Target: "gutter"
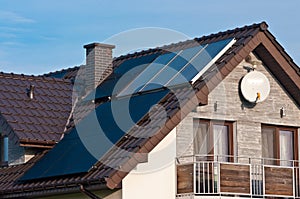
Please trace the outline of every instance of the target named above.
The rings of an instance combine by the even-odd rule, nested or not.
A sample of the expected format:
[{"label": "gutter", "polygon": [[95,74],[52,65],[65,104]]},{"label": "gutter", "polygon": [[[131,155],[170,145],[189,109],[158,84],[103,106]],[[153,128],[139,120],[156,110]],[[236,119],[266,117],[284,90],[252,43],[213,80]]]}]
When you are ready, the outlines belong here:
[{"label": "gutter", "polygon": [[[25,191],[17,193],[16,192],[12,193],[0,193],[0,198],[28,198],[43,197],[59,195],[65,194],[69,194],[81,192],[81,184],[77,184],[80,186],[75,186],[62,188],[56,189],[49,189],[39,190]],[[92,190],[98,190],[107,189],[107,186],[103,184],[97,184],[93,185],[89,185],[89,189]],[[102,199],[97,196],[96,197],[98,198],[93,198],[85,193],[83,193],[92,199]],[[87,192],[91,192],[89,191],[84,188]]]},{"label": "gutter", "polygon": [[83,185],[80,185],[80,192],[86,195],[90,198],[93,199],[103,199],[99,197],[93,193],[86,189],[85,189]]},{"label": "gutter", "polygon": [[21,139],[19,140],[20,146],[29,147],[46,148],[51,149],[49,148],[53,148],[53,146],[58,142],[54,141],[47,141],[35,140],[25,139]]}]

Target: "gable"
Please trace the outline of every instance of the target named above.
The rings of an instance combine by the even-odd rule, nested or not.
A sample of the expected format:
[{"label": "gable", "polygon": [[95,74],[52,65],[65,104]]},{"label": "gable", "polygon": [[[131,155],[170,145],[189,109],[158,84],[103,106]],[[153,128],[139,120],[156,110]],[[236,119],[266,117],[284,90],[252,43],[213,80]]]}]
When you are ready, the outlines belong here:
[{"label": "gable", "polygon": [[[244,157],[252,157],[254,153],[259,157],[261,157],[262,142],[261,141],[261,124],[265,124],[281,126],[300,127],[300,109],[298,105],[283,86],[269,70],[267,66],[263,63],[257,66],[255,70],[264,74],[268,79],[270,83],[270,92],[267,98],[262,102],[255,104],[251,104],[245,100],[240,92],[240,83],[242,78],[248,73],[244,66],[250,66],[244,59],[217,87],[212,90],[208,96],[208,106],[197,107],[198,117],[206,119],[225,121],[231,121],[236,124],[236,128],[235,145],[238,152],[234,154]],[[286,111],[286,116],[282,117],[280,111],[283,106]]]},{"label": "gable", "polygon": [[[284,87],[269,70],[269,68],[264,63],[257,65],[255,71],[258,71],[265,75],[269,81],[270,85],[270,92],[267,98],[262,102],[256,104],[252,104],[245,100],[241,92],[240,84],[242,79],[248,72],[246,67],[251,65],[244,60],[230,72],[228,76],[223,79],[214,89],[209,92],[207,106],[202,106],[197,108],[201,117],[209,119],[223,120],[226,119],[230,121],[245,120],[260,123],[265,123],[277,125],[296,126],[300,126],[300,121],[297,119],[300,118],[300,109],[297,103],[290,95]],[[280,110],[283,106],[288,113],[288,117],[281,117]],[[251,53],[249,54],[254,58],[252,59],[259,60]]]},{"label": "gable", "polygon": [[300,86],[300,72],[298,67],[293,63],[291,59],[286,60],[285,58],[284,60],[284,55],[280,56],[274,45],[273,47],[270,43],[271,42],[266,42],[265,41],[263,45],[259,45],[254,51],[255,55],[257,55],[265,65],[268,69],[280,83],[286,90],[290,96],[294,99],[296,103],[300,106],[300,94],[299,90]]}]

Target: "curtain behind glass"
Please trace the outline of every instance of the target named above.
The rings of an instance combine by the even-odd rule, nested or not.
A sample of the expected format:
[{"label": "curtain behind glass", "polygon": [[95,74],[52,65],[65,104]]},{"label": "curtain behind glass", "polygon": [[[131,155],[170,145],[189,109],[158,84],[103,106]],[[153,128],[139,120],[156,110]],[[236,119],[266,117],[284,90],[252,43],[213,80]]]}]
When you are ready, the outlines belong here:
[{"label": "curtain behind glass", "polygon": [[229,158],[228,159],[229,151],[229,142],[228,137],[229,139],[228,127],[223,125],[213,125],[214,139],[214,155],[217,156],[218,160],[219,161],[223,161],[227,162]]},{"label": "curtain behind glass", "polygon": [[208,155],[209,151],[209,130],[208,123],[197,123],[195,124],[194,125],[194,130],[195,134],[194,143],[194,154],[197,155],[203,155],[205,158],[202,158],[206,160],[206,158],[205,156]]},{"label": "curtain behind glass", "polygon": [[280,160],[281,158],[280,165],[283,166],[293,166],[292,161],[288,161],[290,160],[293,160],[294,155],[293,150],[294,147],[293,142],[293,133],[294,132],[290,131],[281,130],[280,132],[279,130],[280,136]]},{"label": "curtain behind glass", "polygon": [[273,165],[275,164],[275,160],[269,160],[271,159],[275,159],[275,129],[273,128],[262,127],[262,157],[265,158],[264,163],[265,164],[269,165]]}]

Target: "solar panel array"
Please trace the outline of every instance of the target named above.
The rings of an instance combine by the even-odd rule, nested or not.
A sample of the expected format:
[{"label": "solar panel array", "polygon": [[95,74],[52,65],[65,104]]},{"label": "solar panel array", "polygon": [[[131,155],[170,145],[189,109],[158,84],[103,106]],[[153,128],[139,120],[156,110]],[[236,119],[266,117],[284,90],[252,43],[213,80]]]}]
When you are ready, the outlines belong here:
[{"label": "solar panel array", "polygon": [[70,133],[66,134],[64,138],[39,161],[21,177],[21,180],[31,180],[80,173],[88,172],[88,170],[110,150],[117,142],[122,137],[145,115],[146,115],[150,108],[156,104],[168,94],[169,90],[160,90],[162,91],[133,96],[129,101],[125,98],[117,99],[104,103],[99,106],[72,129]]},{"label": "solar panel array", "polygon": [[232,45],[235,39],[228,39],[204,45],[201,45],[194,47],[174,52],[167,53],[159,56],[146,68],[116,96],[120,97],[133,94],[160,88],[165,87],[171,87],[176,85],[183,84],[189,82],[203,70],[213,60],[219,58],[222,54],[222,52]]},{"label": "solar panel array", "polygon": [[[158,90],[155,92],[143,92],[150,90],[178,85],[192,81],[204,72],[213,63],[234,43],[235,39],[228,39],[173,52],[162,54],[155,54],[126,61],[114,71],[112,76],[97,88],[95,97],[98,98],[109,95],[113,95],[113,86],[116,85],[120,77],[135,67],[142,65],[135,73],[125,79],[126,84],[119,88],[117,97],[100,105],[80,122],[70,133],[65,135],[65,137],[24,175],[20,180],[31,180],[86,172],[98,161],[141,119],[148,113],[149,109],[160,101],[170,92],[169,89]],[[120,121],[116,121],[116,115],[112,109],[113,107],[117,108],[117,115]],[[123,118],[128,118],[128,113],[133,122],[128,122]],[[142,94],[131,96],[130,95],[139,92]],[[122,96],[130,96],[129,98]]]}]

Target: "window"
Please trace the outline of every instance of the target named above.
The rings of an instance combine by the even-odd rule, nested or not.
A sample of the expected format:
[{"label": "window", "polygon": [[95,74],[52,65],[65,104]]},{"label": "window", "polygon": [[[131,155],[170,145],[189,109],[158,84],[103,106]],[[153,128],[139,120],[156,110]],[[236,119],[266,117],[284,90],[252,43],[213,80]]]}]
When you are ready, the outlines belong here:
[{"label": "window", "polygon": [[214,159],[220,161],[232,161],[233,149],[233,136],[232,123],[230,122],[215,121],[205,120],[194,120],[194,131],[195,135],[194,142],[194,154],[199,155],[205,159],[210,159],[210,160]]},{"label": "window", "polygon": [[275,165],[288,166],[293,166],[293,160],[298,160],[298,142],[297,129],[295,128],[275,126],[266,125],[262,125],[262,157],[265,158],[265,164]]},{"label": "window", "polygon": [[2,166],[7,165],[8,161],[8,137],[6,136],[4,136],[0,134],[0,166]]}]

